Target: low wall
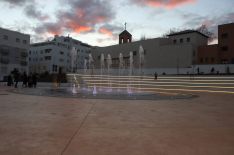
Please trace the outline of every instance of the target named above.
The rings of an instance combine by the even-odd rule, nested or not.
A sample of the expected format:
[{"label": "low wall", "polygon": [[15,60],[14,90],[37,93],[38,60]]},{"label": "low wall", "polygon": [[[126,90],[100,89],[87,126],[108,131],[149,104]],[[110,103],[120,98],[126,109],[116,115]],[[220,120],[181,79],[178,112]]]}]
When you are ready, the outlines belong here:
[{"label": "low wall", "polygon": [[[234,74],[234,64],[216,64],[212,65],[194,65],[190,67],[186,68],[178,68],[180,67],[174,68],[149,68],[151,69],[146,68],[142,69],[142,70],[134,68],[132,72],[133,74],[131,75],[142,75],[140,74],[148,75],[152,75],[156,72],[159,75],[169,75],[188,74],[198,74],[198,70],[199,72],[199,74]],[[130,71],[130,69],[121,69],[123,70],[115,69],[111,69],[109,72],[113,75],[129,75]],[[90,70],[89,69],[85,72],[85,71],[81,69],[76,72],[80,74],[100,74],[102,70],[98,69]],[[103,70],[103,74],[108,74],[108,73],[107,69]],[[212,70],[213,67],[213,72],[211,72]]]}]

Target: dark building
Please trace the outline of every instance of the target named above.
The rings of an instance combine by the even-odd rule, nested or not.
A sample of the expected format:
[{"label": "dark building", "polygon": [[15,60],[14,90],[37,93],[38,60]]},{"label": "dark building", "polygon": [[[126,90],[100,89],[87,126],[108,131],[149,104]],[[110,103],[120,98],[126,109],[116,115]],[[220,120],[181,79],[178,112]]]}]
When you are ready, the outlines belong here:
[{"label": "dark building", "polygon": [[132,35],[126,30],[123,31],[123,32],[119,34],[119,44],[129,43],[132,42]]},{"label": "dark building", "polygon": [[233,45],[234,39],[234,23],[230,23],[230,24],[219,25],[218,28],[218,43],[219,44],[202,46],[198,48],[198,57],[197,64],[234,64],[234,43]]}]

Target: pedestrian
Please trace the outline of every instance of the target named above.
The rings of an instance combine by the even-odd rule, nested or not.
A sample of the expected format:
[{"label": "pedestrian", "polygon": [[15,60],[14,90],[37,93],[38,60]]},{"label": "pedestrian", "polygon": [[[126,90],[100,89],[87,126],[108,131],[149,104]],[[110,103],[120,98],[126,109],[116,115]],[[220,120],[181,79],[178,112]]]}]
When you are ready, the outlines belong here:
[{"label": "pedestrian", "polygon": [[12,86],[13,82],[12,75],[10,73],[7,78],[7,86]]},{"label": "pedestrian", "polygon": [[24,88],[27,87],[28,79],[28,77],[25,71],[23,74],[23,78],[22,76],[23,80],[22,88],[23,86]]},{"label": "pedestrian", "polygon": [[226,74],[230,74],[230,69],[228,65],[226,69]]},{"label": "pedestrian", "polygon": [[13,72],[15,85],[14,86],[16,89],[18,87],[19,77],[20,75],[17,69],[16,68]]},{"label": "pedestrian", "polygon": [[200,74],[200,68],[198,66],[197,70],[197,74]]},{"label": "pedestrian", "polygon": [[28,87],[31,88],[33,84],[32,75],[32,73],[30,73],[28,77]]},{"label": "pedestrian", "polygon": [[158,76],[157,72],[156,71],[154,75],[155,79],[156,81],[158,77]]},{"label": "pedestrian", "polygon": [[214,67],[212,67],[211,69],[211,73],[212,75],[215,71]]},{"label": "pedestrian", "polygon": [[33,73],[32,78],[32,83],[34,88],[36,88],[37,84],[37,74],[35,73]]}]

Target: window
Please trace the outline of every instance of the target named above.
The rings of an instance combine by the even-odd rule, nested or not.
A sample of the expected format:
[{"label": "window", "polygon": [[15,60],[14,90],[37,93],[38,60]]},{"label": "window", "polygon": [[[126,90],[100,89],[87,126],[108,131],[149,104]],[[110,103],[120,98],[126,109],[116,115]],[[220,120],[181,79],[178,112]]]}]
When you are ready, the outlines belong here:
[{"label": "window", "polygon": [[43,54],[43,50],[41,50],[40,53]]},{"label": "window", "polygon": [[52,71],[55,72],[57,72],[57,65],[53,65],[52,67]]},{"label": "window", "polygon": [[183,39],[181,37],[180,42],[181,43],[183,43]]},{"label": "window", "polygon": [[214,63],[214,58],[212,56],[211,61],[211,63]]},{"label": "window", "polygon": [[29,51],[29,54],[31,54],[31,51]]},{"label": "window", "polygon": [[232,58],[231,63],[234,64],[234,58]]},{"label": "window", "polygon": [[200,58],[200,63],[203,63],[203,58]]},{"label": "window", "polygon": [[228,46],[222,46],[221,49],[223,51],[228,51]]},{"label": "window", "polygon": [[31,61],[31,57],[29,57],[29,61]]},{"label": "window", "polygon": [[137,52],[135,51],[133,51],[133,55],[136,56],[137,54]]},{"label": "window", "polygon": [[60,50],[60,54],[63,55],[65,53],[61,51]]},{"label": "window", "polygon": [[221,62],[223,64],[227,64],[228,62],[228,60],[226,59],[222,59]]},{"label": "window", "polygon": [[45,53],[50,53],[52,49],[45,49]]},{"label": "window", "polygon": [[173,43],[176,44],[177,42],[177,40],[173,40]]},{"label": "window", "polygon": [[4,35],[3,38],[4,40],[8,40],[8,36],[6,35]]},{"label": "window", "polygon": [[19,43],[20,41],[20,39],[18,38],[16,38],[16,42]]},{"label": "window", "polygon": [[65,60],[63,59],[59,59],[60,62],[63,62]]},{"label": "window", "polygon": [[206,57],[205,60],[206,64],[208,61],[208,57]]},{"label": "window", "polygon": [[190,42],[190,38],[187,38],[187,42]]},{"label": "window", "polygon": [[223,33],[222,35],[221,33],[221,38],[224,39],[228,38],[228,33]]},{"label": "window", "polygon": [[27,44],[27,40],[23,40],[23,44]]},{"label": "window", "polygon": [[51,60],[51,56],[45,56],[45,60]]},{"label": "window", "polygon": [[27,62],[26,61],[22,61],[20,62],[21,66],[27,66]]}]

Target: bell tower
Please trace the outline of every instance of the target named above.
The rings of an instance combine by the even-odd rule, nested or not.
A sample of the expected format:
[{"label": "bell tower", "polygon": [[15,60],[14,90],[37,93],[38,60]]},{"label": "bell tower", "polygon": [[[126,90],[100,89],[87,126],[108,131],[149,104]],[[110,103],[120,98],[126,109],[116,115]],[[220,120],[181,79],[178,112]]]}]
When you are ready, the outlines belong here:
[{"label": "bell tower", "polygon": [[125,22],[125,30],[119,34],[119,44],[129,43],[132,42],[132,36],[126,29],[126,25],[127,25]]}]

